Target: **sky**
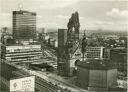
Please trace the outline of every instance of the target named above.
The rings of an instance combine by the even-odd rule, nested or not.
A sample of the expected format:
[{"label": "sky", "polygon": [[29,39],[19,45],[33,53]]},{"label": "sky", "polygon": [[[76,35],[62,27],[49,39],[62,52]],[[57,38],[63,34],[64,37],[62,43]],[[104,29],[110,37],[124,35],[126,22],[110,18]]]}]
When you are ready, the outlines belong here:
[{"label": "sky", "polygon": [[80,29],[97,29],[116,30],[127,30],[128,14],[128,6],[127,8],[128,1],[126,0],[0,0],[0,27],[6,27],[4,26],[11,27],[12,27],[12,11],[19,10],[20,10],[20,7],[23,10],[27,10],[31,12],[36,12],[37,14],[37,27],[56,28],[67,28],[67,24],[72,13],[73,13],[78,10],[80,22]]}]

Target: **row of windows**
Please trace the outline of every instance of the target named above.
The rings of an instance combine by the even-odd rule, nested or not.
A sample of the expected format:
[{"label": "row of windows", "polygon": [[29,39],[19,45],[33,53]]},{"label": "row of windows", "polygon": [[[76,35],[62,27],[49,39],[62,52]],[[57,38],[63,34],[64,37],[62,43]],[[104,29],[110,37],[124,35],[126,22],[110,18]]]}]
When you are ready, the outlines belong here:
[{"label": "row of windows", "polygon": [[34,26],[35,28],[36,24],[35,22],[19,22],[13,25],[15,26],[12,27],[16,27],[23,26],[24,27],[25,25],[25,28],[29,28],[33,26]]},{"label": "row of windows", "polygon": [[101,58],[103,57],[97,56],[87,56],[87,58]]},{"label": "row of windows", "polygon": [[29,61],[33,61],[31,62],[38,61],[41,59],[39,58],[35,59],[37,58],[33,59],[31,58],[30,60],[26,59],[17,59],[11,60],[11,62],[15,62],[20,61],[20,62],[24,61],[22,62]]},{"label": "row of windows", "polygon": [[36,27],[35,27],[31,25],[29,28],[29,31],[26,27],[25,29],[24,27],[20,25],[21,26],[17,26],[12,29],[14,30],[13,33],[15,30],[15,33],[24,32],[33,32],[31,31],[35,32],[36,31]]},{"label": "row of windows", "polygon": [[36,21],[31,21],[25,20],[27,21],[20,20],[19,21],[15,21],[16,24],[27,24],[25,23],[31,24],[35,24],[36,26]]},{"label": "row of windows", "polygon": [[101,57],[101,54],[97,53],[91,53],[87,54],[87,57]]},{"label": "row of windows", "polygon": [[100,57],[100,55],[87,55],[87,57]]},{"label": "row of windows", "polygon": [[30,19],[32,18],[26,19],[28,18],[24,19],[26,18],[21,18],[19,19],[14,19],[13,22],[24,21],[35,21],[36,23],[36,19]]},{"label": "row of windows", "polygon": [[100,56],[101,54],[94,53],[92,54],[86,54],[89,56],[93,56],[91,55],[96,56]]},{"label": "row of windows", "polygon": [[15,18],[19,18],[23,17],[30,18],[35,18],[37,16],[27,15],[23,15],[19,14],[21,15],[12,16]]},{"label": "row of windows", "polygon": [[36,27],[30,26],[29,31],[27,28],[23,28],[23,26],[15,26],[17,27],[13,28],[13,32],[17,33],[24,32],[30,32],[28,33],[32,32],[33,34],[36,33]]},{"label": "row of windows", "polygon": [[15,53],[10,54],[6,54],[6,57],[17,56],[23,55],[21,56],[27,55],[31,55],[38,54],[42,54],[42,52],[31,52],[29,53],[19,53],[15,54]]},{"label": "row of windows", "polygon": [[87,52],[87,54],[102,54],[99,52]]},{"label": "row of windows", "polygon": [[98,48],[94,48],[96,47],[92,48],[94,47],[90,48],[92,47],[86,47],[89,49],[101,49],[100,47]]},{"label": "row of windows", "polygon": [[11,53],[16,52],[14,53],[24,52],[28,52],[32,51],[33,52],[37,51],[41,51],[40,47],[39,49],[37,48],[33,49],[35,48],[31,49],[22,49],[10,50],[6,50],[6,53]]},{"label": "row of windows", "polygon": [[24,28],[28,28],[28,29],[32,27],[35,28],[36,27],[35,22],[19,22],[21,23],[17,23],[13,25],[13,28],[17,28],[21,27]]},{"label": "row of windows", "polygon": [[33,18],[31,18],[27,17],[29,18],[25,17],[27,18],[23,17],[19,17],[21,18],[13,18],[13,21],[19,20],[23,19],[21,20],[32,20],[36,21],[36,18],[31,17]]},{"label": "row of windows", "polygon": [[87,48],[87,50],[101,50],[101,48]]},{"label": "row of windows", "polygon": [[87,51],[102,51],[97,49],[96,50],[92,49],[91,49],[87,49]]},{"label": "row of windows", "polygon": [[14,17],[13,20],[17,20],[24,19],[31,19],[36,20],[36,17],[35,16],[33,17],[34,16],[30,17],[26,16],[22,16],[20,17]]},{"label": "row of windows", "polygon": [[34,18],[35,19],[29,18],[30,19],[26,18],[20,18],[18,19],[13,19],[13,24],[14,22],[23,21],[35,21],[36,23],[36,19]]},{"label": "row of windows", "polygon": [[28,25],[26,24],[30,25],[28,24],[34,24],[32,25],[36,26],[36,21],[15,21],[17,22],[13,22],[13,26],[25,24]]},{"label": "row of windows", "polygon": [[85,51],[88,53],[101,53],[101,51]]},{"label": "row of windows", "polygon": [[102,55],[99,53],[87,53],[87,55]]},{"label": "row of windows", "polygon": [[35,56],[34,54],[34,56],[30,55],[31,56],[27,56],[19,57],[20,56],[14,57],[7,57],[4,59],[11,60],[18,60],[16,59],[21,60],[25,60],[23,59],[28,60],[32,59],[36,58],[36,59],[41,57],[42,55]]},{"label": "row of windows", "polygon": [[5,57],[8,58],[13,58],[11,59],[15,58],[13,59],[18,58],[22,58],[33,57],[38,56],[42,56],[42,54],[38,54],[34,55],[29,54],[29,55],[16,56],[10,57]]}]

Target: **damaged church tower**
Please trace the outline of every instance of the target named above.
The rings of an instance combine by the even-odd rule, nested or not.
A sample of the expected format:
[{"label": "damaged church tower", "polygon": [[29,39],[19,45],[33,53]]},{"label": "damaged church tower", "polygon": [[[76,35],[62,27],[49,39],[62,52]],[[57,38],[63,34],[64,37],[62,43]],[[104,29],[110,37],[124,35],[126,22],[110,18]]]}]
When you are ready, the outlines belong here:
[{"label": "damaged church tower", "polygon": [[[72,76],[73,74],[73,72],[75,68],[75,61],[80,58],[81,58],[81,50],[78,50],[80,44],[79,43],[79,28],[80,30],[79,16],[78,12],[76,12],[72,14],[71,18],[70,18],[68,23],[67,26],[68,29],[59,29],[58,32],[58,62],[57,60],[58,64],[58,74],[64,76]],[[63,43],[63,47],[62,45]],[[74,56],[75,55],[77,56]]]}]

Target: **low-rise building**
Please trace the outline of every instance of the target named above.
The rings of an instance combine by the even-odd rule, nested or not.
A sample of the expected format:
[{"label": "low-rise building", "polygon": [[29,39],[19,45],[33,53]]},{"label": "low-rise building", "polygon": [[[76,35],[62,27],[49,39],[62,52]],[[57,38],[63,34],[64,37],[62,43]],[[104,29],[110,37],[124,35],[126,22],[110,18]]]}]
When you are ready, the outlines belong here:
[{"label": "low-rise building", "polygon": [[86,57],[92,59],[97,58],[98,59],[109,58],[109,51],[106,51],[108,50],[104,47],[87,47],[86,50]]},{"label": "low-rise building", "polygon": [[34,62],[38,61],[41,57],[42,56],[41,47],[40,45],[14,45],[8,46],[2,45],[2,58],[8,61],[13,62],[20,62],[18,63],[23,62]]},{"label": "low-rise building", "polygon": [[116,64],[119,71],[123,71],[127,72],[127,49],[125,48],[120,48],[122,47],[118,48],[114,48],[110,50],[110,59]]},{"label": "low-rise building", "polygon": [[79,86],[84,89],[93,90],[107,90],[112,87],[116,87],[117,83],[117,71],[116,67],[112,64],[107,62],[107,61],[99,59],[88,59],[85,61],[81,61],[77,62],[77,80],[78,84],[77,82],[78,86]]},{"label": "low-rise building", "polygon": [[0,62],[1,66],[1,77],[0,75],[1,82],[0,80],[1,88],[1,92],[19,92],[27,90],[33,92],[34,92],[35,88],[35,76],[32,76],[28,73],[24,71],[13,66],[12,65],[5,62]]}]

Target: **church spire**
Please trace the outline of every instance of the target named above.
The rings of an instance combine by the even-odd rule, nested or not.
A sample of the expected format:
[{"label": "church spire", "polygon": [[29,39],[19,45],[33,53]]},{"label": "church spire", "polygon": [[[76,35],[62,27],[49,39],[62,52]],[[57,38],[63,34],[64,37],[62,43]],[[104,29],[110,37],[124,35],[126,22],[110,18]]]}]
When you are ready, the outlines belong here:
[{"label": "church spire", "polygon": [[85,31],[84,29],[84,36],[86,36]]},{"label": "church spire", "polygon": [[87,45],[86,34],[85,35],[85,31],[84,29],[84,33],[82,41],[82,49],[83,59],[84,61],[86,49]]}]

